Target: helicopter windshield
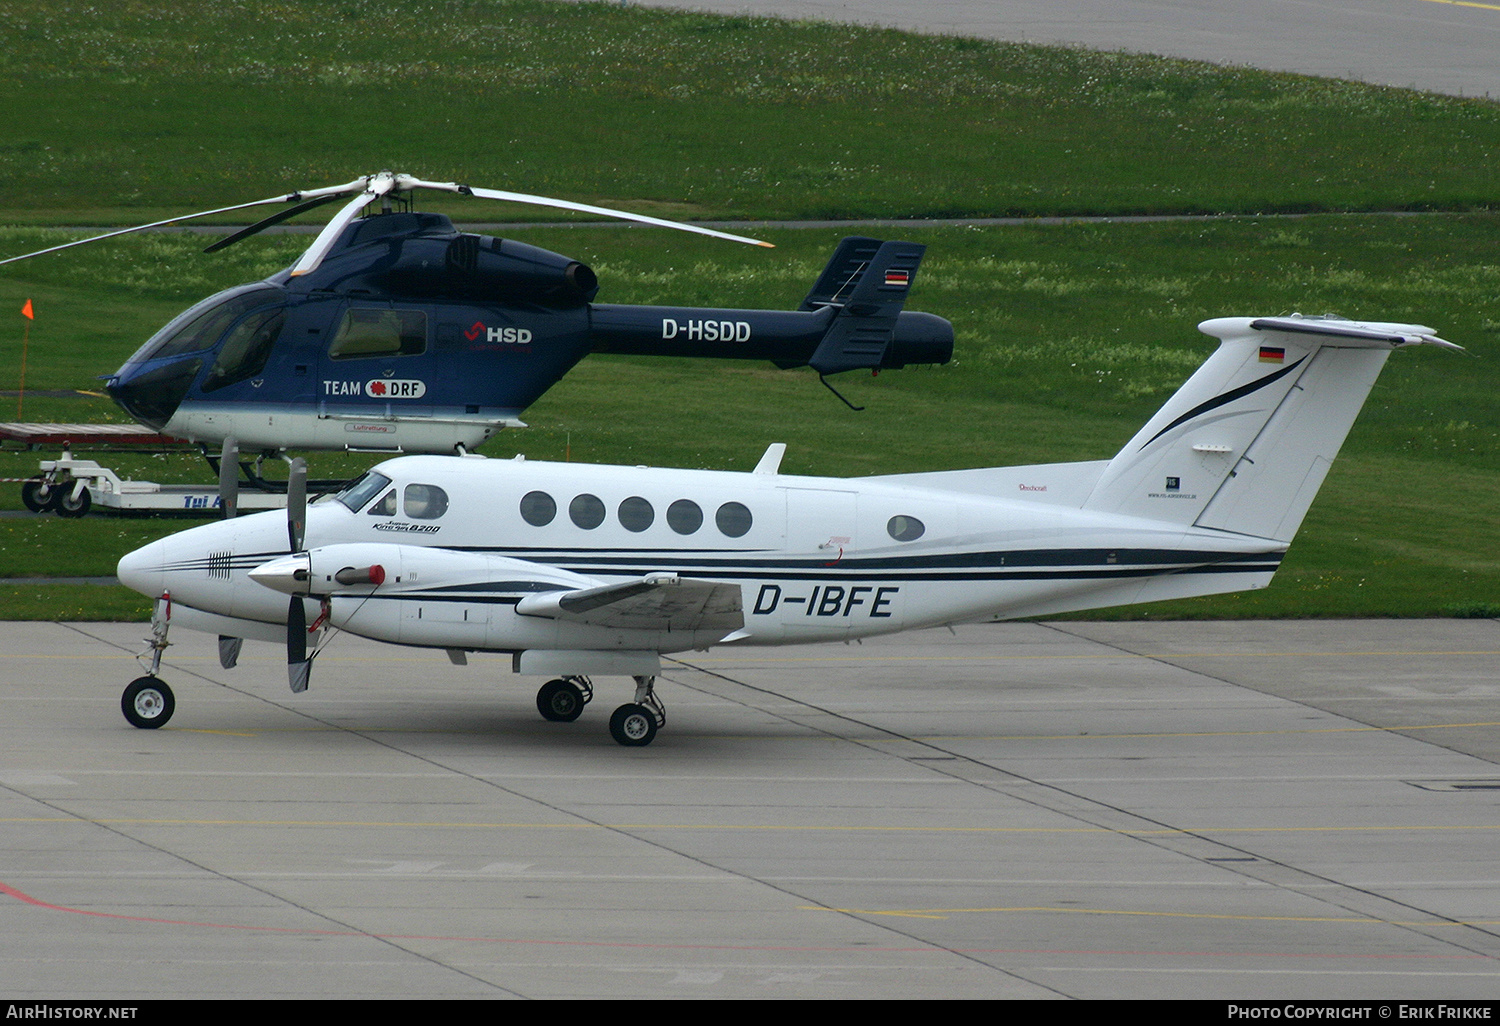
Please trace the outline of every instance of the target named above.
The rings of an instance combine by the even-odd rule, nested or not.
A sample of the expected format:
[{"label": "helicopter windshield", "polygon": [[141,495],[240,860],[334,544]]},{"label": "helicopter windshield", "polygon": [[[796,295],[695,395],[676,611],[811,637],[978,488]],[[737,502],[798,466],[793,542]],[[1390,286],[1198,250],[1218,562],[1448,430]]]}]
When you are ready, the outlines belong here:
[{"label": "helicopter windshield", "polygon": [[374,471],[369,471],[346,486],[335,498],[353,512],[357,512],[377,494],[391,483],[391,479]]},{"label": "helicopter windshield", "polygon": [[212,296],[181,314],[160,331],[137,352],[130,362],[142,362],[210,349],[230,325],[255,308],[282,299],[282,290],[276,287],[256,284],[238,287]]}]

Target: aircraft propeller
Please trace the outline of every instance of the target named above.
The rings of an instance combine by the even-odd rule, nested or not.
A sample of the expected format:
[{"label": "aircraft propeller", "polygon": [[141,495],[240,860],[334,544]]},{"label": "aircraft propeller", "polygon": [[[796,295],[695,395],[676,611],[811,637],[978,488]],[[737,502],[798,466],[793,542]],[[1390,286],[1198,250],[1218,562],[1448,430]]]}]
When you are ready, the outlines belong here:
[{"label": "aircraft propeller", "polygon": [[[308,689],[311,662],[307,652],[308,631],[302,594],[293,594],[289,601],[287,625],[287,656],[289,683],[293,693],[300,693]],[[288,480],[287,503],[287,522],[289,554],[296,555],[303,553],[306,519],[307,468],[305,460],[299,457],[292,461]],[[309,567],[307,584],[311,584]]]}]

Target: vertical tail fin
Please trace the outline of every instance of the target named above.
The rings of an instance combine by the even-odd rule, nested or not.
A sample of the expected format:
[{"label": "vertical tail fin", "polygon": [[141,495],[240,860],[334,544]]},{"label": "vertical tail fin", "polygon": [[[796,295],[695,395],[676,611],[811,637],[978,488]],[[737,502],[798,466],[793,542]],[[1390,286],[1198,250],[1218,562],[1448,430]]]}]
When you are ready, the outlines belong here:
[{"label": "vertical tail fin", "polygon": [[1392,348],[1415,344],[1433,344],[1454,348],[1423,326],[1295,317],[1286,318],[1222,318],[1202,322],[1200,330],[1221,340],[1220,347],[1108,465],[1083,508],[1286,541],[1292,539]]},{"label": "vertical tail fin", "polygon": [[[889,351],[894,343],[899,343],[897,328],[907,296],[926,248],[920,244],[852,237],[842,241],[800,308],[805,311],[827,306],[839,307],[837,315],[807,363],[822,376],[853,369],[904,365],[905,359],[891,360]],[[934,350],[931,362],[946,362],[947,356]],[[927,353],[911,362],[928,362]],[[915,315],[906,315],[910,325]],[[951,328],[948,345],[951,353]]]}]

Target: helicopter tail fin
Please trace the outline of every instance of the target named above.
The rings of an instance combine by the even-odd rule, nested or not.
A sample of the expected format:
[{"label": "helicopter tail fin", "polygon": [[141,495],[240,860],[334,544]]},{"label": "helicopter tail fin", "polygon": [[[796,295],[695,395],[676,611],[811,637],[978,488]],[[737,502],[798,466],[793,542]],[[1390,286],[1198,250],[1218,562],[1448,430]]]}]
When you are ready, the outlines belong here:
[{"label": "helicopter tail fin", "polygon": [[[822,376],[859,368],[901,367],[908,363],[946,362],[948,356],[929,351],[926,338],[929,333],[941,341],[943,331],[924,332],[914,319],[928,315],[902,314],[902,309],[926,247],[915,243],[852,237],[843,239],[799,309],[806,312],[835,307],[836,316],[806,363]],[[951,328],[945,335],[951,356]],[[904,330],[897,332],[898,320]]]}]

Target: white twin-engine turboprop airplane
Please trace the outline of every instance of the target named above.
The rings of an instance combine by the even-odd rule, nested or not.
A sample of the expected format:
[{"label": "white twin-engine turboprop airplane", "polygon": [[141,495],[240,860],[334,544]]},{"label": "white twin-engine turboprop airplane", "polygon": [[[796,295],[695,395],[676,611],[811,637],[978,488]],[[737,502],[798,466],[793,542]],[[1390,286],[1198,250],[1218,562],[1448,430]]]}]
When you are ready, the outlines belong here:
[{"label": "white twin-engine turboprop airplane", "polygon": [[160,727],[174,709],[171,690],[156,677],[168,622],[220,634],[221,661],[232,666],[242,638],[287,641],[293,690],[306,688],[310,645],[331,628],[394,644],[443,649],[460,665],[469,652],[509,653],[514,673],[557,676],[538,692],[538,709],[550,720],[573,720],[592,696],[591,674],[634,676],[635,699],[613,713],[610,732],[622,745],[648,745],[666,718],[652,688],[662,655],[724,644],[767,645],[842,640],[931,626],[1022,617],[1263,587],[1269,583],[1391,349],[1422,342],[1457,349],[1422,326],[1294,317],[1210,319],[1199,328],[1222,340],[1219,349],[1112,460],[840,479],[780,475],[781,444],[772,445],[752,473],[546,463],[473,457],[415,456],[383,462],[337,495],[306,507],[293,495],[286,521],[274,512],[197,527],[139,549],[119,561],[120,581],[158,601],[152,671],[125,690],[123,712],[136,727]]}]

